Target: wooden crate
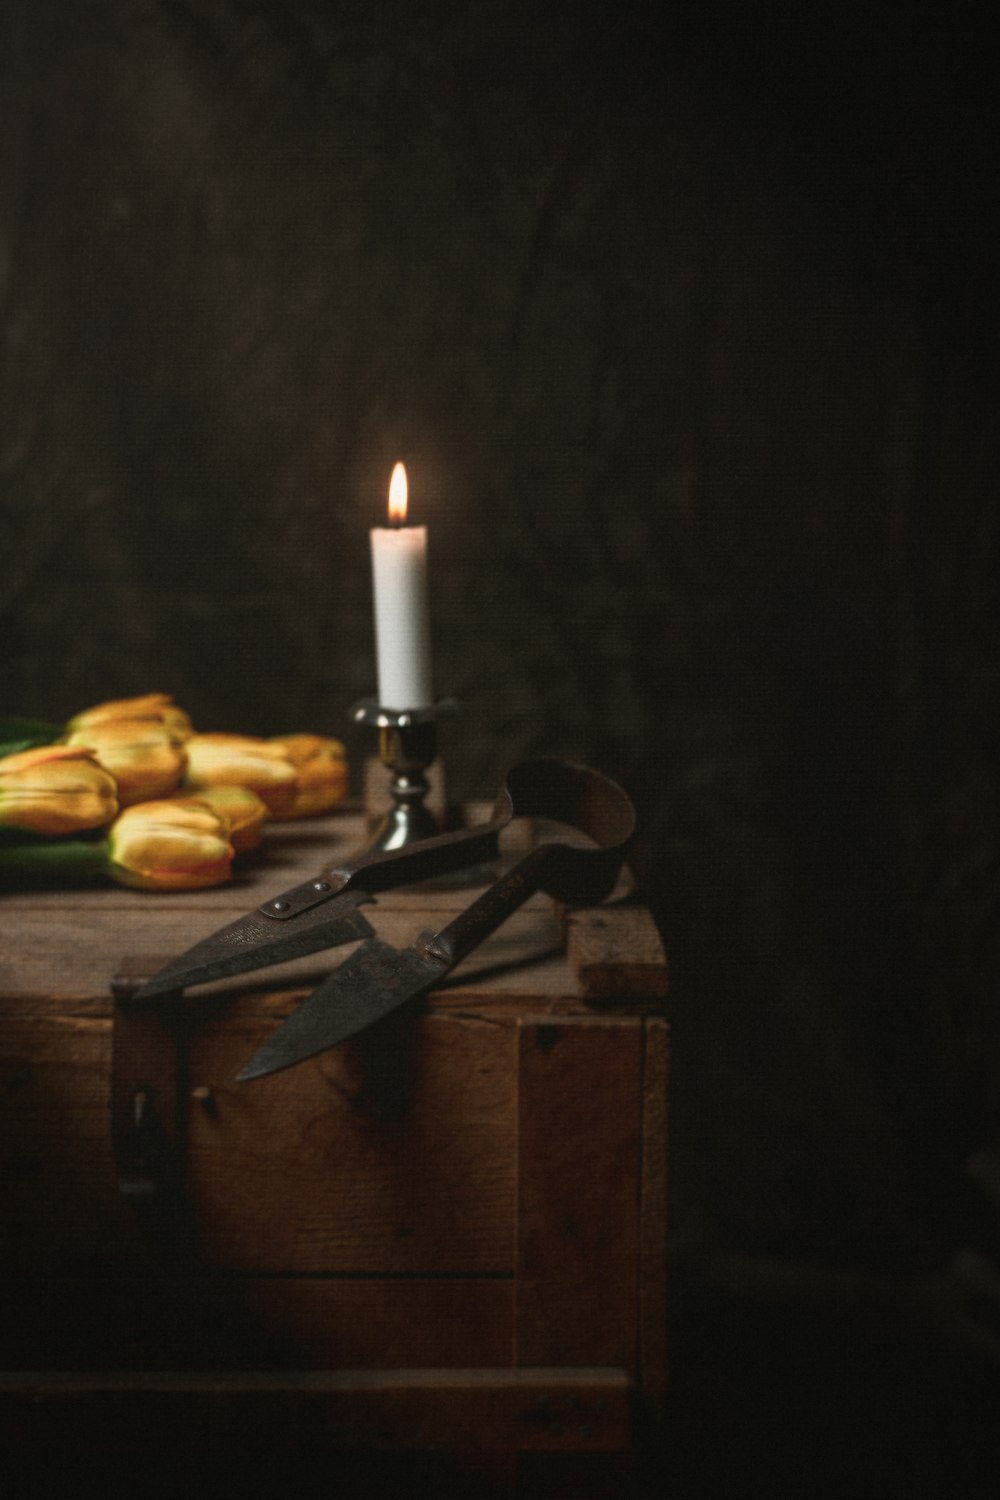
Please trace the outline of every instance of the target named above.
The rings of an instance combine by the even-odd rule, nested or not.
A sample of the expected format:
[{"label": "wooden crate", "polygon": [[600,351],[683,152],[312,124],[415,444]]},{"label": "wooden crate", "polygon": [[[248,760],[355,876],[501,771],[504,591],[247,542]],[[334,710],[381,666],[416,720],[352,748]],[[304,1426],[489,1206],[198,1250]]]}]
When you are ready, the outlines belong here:
[{"label": "wooden crate", "polygon": [[[8,1445],[81,1444],[113,1432],[119,1449],[178,1429],[215,1448],[266,1431],[269,1447],[315,1440],[338,1447],[521,1454],[607,1455],[629,1449],[635,1405],[654,1411],[665,1386],[665,1150],[667,1046],[664,955],[647,912],[628,902],[566,914],[545,897],[534,898],[458,969],[415,1018],[404,1014],[298,1067],[248,1085],[232,1080],[268,1031],[350,947],[221,985],[190,1003],[182,1038],[165,1022],[163,1050],[179,1063],[175,1196],[152,1209],[119,1191],[110,1125],[113,1063],[112,978],[124,964],[148,970],[263,899],[349,854],[362,840],[362,819],[351,813],[270,830],[265,856],[225,890],[160,897],[113,890],[3,897],[5,944],[0,964],[0,1370],[0,1439]],[[471,888],[395,892],[366,910],[380,935],[399,946],[444,921],[476,894]]]}]

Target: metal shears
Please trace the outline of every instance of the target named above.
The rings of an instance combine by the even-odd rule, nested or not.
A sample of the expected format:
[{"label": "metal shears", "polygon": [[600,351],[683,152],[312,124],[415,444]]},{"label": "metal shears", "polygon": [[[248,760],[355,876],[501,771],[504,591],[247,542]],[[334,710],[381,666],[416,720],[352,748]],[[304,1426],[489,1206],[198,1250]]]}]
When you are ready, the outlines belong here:
[{"label": "metal shears", "polygon": [[[137,990],[129,1004],[140,1005],[211,981],[262,968],[359,939],[366,940],[285,1019],[237,1076],[240,1081],[259,1078],[302,1061],[346,1039],[433,987],[535,892],[542,891],[570,906],[599,904],[613,888],[634,829],[635,814],[628,796],[615,782],[588,767],[556,758],[521,761],[506,775],[489,822],[428,838],[396,850],[366,855],[333,868],[270,899],[173,960]],[[382,892],[497,860],[500,835],[513,819],[522,817],[560,824],[586,836],[587,845],[547,836],[438,932],[422,931],[408,948],[398,950],[380,940],[360,908]]]}]

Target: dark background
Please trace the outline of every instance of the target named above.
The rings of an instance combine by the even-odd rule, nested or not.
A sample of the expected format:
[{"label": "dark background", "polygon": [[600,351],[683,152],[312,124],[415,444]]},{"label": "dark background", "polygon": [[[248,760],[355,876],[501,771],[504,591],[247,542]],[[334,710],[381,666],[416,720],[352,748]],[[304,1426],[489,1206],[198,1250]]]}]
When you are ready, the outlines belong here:
[{"label": "dark background", "polygon": [[367,530],[381,520],[392,462],[408,463],[413,515],[430,526],[437,684],[466,707],[445,741],[451,790],[483,798],[521,754],[556,750],[588,759],[625,782],[642,815],[635,863],[672,959],[672,1406],[668,1471],[678,1494],[938,1495],[976,1490],[994,1451],[997,1295],[971,1296],[969,1270],[990,1276],[990,1210],[967,1168],[995,1145],[1000,1082],[997,965],[997,382],[995,58],[970,6],[701,3],[541,5],[502,0],[5,0],[0,25],[1,707],[58,720],[99,699],[158,689],[173,692],[203,729],[328,731],[346,738],[356,766],[371,745],[347,725],[346,707],[375,688]]}]

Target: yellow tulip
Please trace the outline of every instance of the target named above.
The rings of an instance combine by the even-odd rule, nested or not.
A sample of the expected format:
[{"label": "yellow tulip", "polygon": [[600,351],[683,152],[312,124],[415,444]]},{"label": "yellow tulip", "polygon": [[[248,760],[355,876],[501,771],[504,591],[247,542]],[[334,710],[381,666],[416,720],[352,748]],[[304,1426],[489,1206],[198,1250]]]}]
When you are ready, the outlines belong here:
[{"label": "yellow tulip", "polygon": [[109,831],[109,873],[120,884],[140,889],[162,891],[193,890],[224,884],[229,878],[234,851],[224,819],[210,807],[195,799],[153,800],[130,807],[119,815]]},{"label": "yellow tulip", "polygon": [[122,719],[96,723],[73,731],[66,738],[69,745],[93,748],[99,762],[116,779],[120,807],[126,807],[168,794],[178,787],[185,768],[185,753],[166,724],[154,719]]},{"label": "yellow tulip", "polygon": [[206,804],[226,823],[230,841],[236,853],[243,853],[259,846],[262,841],[262,828],[268,817],[268,810],[264,800],[248,787],[240,786],[203,786],[186,798]]},{"label": "yellow tulip", "polygon": [[0,825],[46,835],[60,836],[101,827],[109,822],[118,811],[119,803],[114,779],[98,762],[92,750],[62,745],[50,745],[25,751],[0,759]]},{"label": "yellow tulip", "polygon": [[345,748],[340,741],[313,734],[300,733],[274,737],[269,741],[286,749],[296,769],[298,786],[295,800],[290,810],[282,816],[297,818],[319,814],[330,810],[343,800],[347,793],[349,776]]},{"label": "yellow tulip", "polygon": [[123,720],[153,719],[164,723],[178,742],[186,740],[193,731],[190,719],[186,712],[175,704],[171,695],[162,693],[152,693],[131,698],[107,701],[83,711],[72,718],[66,726],[67,733],[71,734],[94,725]]},{"label": "yellow tulip", "polygon": [[224,785],[249,787],[264,801],[271,816],[281,818],[288,816],[298,791],[296,769],[286,748],[257,737],[218,732],[193,735],[185,744],[188,766],[183,788],[196,796],[205,787]]}]

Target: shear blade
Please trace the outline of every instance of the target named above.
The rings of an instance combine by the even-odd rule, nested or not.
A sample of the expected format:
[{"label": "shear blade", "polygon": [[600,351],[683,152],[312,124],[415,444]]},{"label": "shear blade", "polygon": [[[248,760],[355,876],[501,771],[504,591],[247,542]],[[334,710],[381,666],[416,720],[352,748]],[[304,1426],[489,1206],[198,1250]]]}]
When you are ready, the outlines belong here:
[{"label": "shear blade", "polygon": [[282,1022],[236,1078],[247,1082],[295,1065],[355,1035],[429,988],[447,972],[448,963],[437,961],[411,948],[400,951],[373,937],[326,978],[287,1019]]},{"label": "shear blade", "polygon": [[164,967],[135,993],[136,1002],[304,956],[317,951],[373,935],[373,928],[359,908],[359,903],[372,899],[363,891],[351,891],[340,895],[331,902],[300,914],[289,922],[280,922],[253,911],[216,932]]}]

